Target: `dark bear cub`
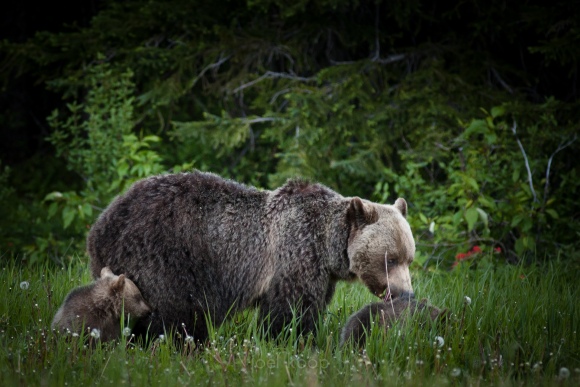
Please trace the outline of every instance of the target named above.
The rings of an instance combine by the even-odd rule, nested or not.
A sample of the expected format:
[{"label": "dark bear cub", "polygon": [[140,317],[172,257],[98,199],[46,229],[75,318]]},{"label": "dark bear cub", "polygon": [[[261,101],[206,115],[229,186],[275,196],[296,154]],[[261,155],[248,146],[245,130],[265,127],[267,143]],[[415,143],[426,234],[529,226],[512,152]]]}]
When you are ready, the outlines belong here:
[{"label": "dark bear cub", "polygon": [[428,305],[426,298],[418,301],[413,298],[404,297],[400,297],[391,300],[373,303],[367,305],[349,317],[341,333],[340,346],[344,345],[347,341],[352,340],[359,347],[364,345],[366,340],[366,336],[370,334],[374,324],[386,332],[397,321],[404,321],[412,316],[416,315],[425,317],[426,315],[431,321],[444,320],[447,313],[447,309],[442,310],[436,307]]},{"label": "dark bear cub", "polygon": [[136,285],[123,274],[116,276],[108,267],[104,267],[99,278],[92,284],[74,289],[67,296],[55,316],[51,325],[52,329],[63,332],[78,333],[84,328],[87,333],[95,329],[99,332],[100,341],[108,341],[117,339],[121,336],[120,324],[121,314],[133,321],[145,316],[152,310],[145,301]]}]

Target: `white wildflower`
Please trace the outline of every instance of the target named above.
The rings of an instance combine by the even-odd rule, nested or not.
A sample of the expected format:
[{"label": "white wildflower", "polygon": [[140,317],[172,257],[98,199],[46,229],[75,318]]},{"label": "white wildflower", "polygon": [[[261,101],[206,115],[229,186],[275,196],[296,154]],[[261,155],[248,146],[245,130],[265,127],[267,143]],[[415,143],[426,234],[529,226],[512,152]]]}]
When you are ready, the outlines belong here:
[{"label": "white wildflower", "polygon": [[26,290],[28,289],[30,284],[29,283],[28,281],[23,281],[20,283],[20,287],[22,290]]},{"label": "white wildflower", "polygon": [[471,298],[467,296],[464,296],[464,302],[466,305],[470,305],[471,303]]},{"label": "white wildflower", "polygon": [[91,330],[90,335],[92,337],[96,339],[99,339],[100,337],[100,330],[95,328]]},{"label": "white wildflower", "polygon": [[187,335],[185,338],[185,342],[193,342],[193,336]]},{"label": "white wildflower", "polygon": [[436,335],[434,344],[435,344],[440,348],[444,346],[445,342],[442,336],[437,336]]},{"label": "white wildflower", "polygon": [[163,342],[165,339],[165,335],[161,334],[158,338],[160,342]]},{"label": "white wildflower", "polygon": [[559,371],[559,378],[562,379],[566,379],[570,376],[570,372],[568,368],[564,367],[561,367]]},{"label": "white wildflower", "polygon": [[452,377],[456,377],[460,376],[461,372],[461,369],[459,368],[453,368],[452,372],[451,370],[451,375]]},{"label": "white wildflower", "polygon": [[127,337],[131,335],[131,329],[129,327],[125,327],[122,332],[123,336]]},{"label": "white wildflower", "polygon": [[435,223],[433,220],[430,224],[429,228],[429,232],[432,234],[434,234]]}]

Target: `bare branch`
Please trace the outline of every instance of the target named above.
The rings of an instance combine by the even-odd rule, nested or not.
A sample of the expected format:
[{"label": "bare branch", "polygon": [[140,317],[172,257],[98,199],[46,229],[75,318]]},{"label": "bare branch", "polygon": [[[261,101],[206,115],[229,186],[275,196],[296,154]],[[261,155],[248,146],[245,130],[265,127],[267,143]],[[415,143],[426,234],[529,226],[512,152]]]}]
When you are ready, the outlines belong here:
[{"label": "bare branch", "polygon": [[552,161],[556,154],[562,150],[569,146],[576,141],[577,137],[576,133],[571,139],[566,142],[564,142],[560,143],[557,149],[553,152],[548,161],[546,172],[545,185],[544,189],[543,206],[546,203],[549,189],[549,184],[550,172]]},{"label": "bare branch", "polygon": [[330,59],[329,60],[330,64],[335,65],[348,65],[353,64],[356,62],[354,61],[337,61]]},{"label": "bare branch", "polygon": [[533,194],[534,202],[538,202],[537,196],[535,191],[533,187],[533,183],[531,170],[529,164],[527,156],[523,146],[516,133],[517,125],[516,121],[514,119],[514,123],[511,129],[515,137],[524,158],[526,169],[527,169],[529,185],[532,193]]},{"label": "bare branch", "polygon": [[492,67],[491,70],[491,71],[494,76],[504,89],[505,89],[511,94],[513,94],[513,89],[502,79],[500,75],[496,69]]},{"label": "bare branch", "polygon": [[248,119],[243,119],[241,120],[243,124],[249,124],[249,125],[258,123],[271,122],[279,121],[281,120],[280,118],[270,117],[256,117],[258,118]]},{"label": "bare branch", "polygon": [[403,54],[393,54],[386,58],[382,59],[380,57],[380,50],[379,27],[379,16],[380,14],[379,9],[379,5],[377,2],[376,6],[375,17],[375,51],[371,61],[382,64],[388,64],[403,60],[407,56]]},{"label": "bare branch", "polygon": [[[400,61],[406,58],[408,56],[405,54],[394,54],[389,56],[385,58],[381,58],[377,57],[375,52],[375,56],[370,61],[382,64],[388,64]],[[338,61],[330,60],[331,65],[348,65],[356,63],[355,61]]]},{"label": "bare branch", "polygon": [[274,78],[281,78],[293,80],[303,82],[311,82],[317,79],[314,77],[302,77],[287,73],[280,73],[268,71],[266,73],[254,80],[244,84],[233,90],[233,92],[236,93],[246,88],[253,86],[253,85],[262,81],[265,79]]},{"label": "bare branch", "polygon": [[382,64],[388,64],[400,61],[406,58],[406,54],[393,54],[383,59],[379,58],[373,59],[373,62],[376,62]]},{"label": "bare branch", "polygon": [[269,102],[270,104],[274,104],[276,100],[279,96],[288,92],[292,89],[289,88],[285,88],[275,93],[272,97]]},{"label": "bare branch", "polygon": [[374,61],[379,60],[380,56],[380,51],[379,30],[379,14],[380,14],[379,10],[379,6],[378,1],[375,7],[376,7],[375,14],[375,53],[372,59]]},{"label": "bare branch", "polygon": [[225,62],[231,58],[231,55],[225,56],[224,58],[223,53],[220,53],[220,58],[218,61],[207,66],[191,81],[189,87],[187,88],[192,88],[205,74],[208,71],[212,69],[217,68],[223,64]]}]

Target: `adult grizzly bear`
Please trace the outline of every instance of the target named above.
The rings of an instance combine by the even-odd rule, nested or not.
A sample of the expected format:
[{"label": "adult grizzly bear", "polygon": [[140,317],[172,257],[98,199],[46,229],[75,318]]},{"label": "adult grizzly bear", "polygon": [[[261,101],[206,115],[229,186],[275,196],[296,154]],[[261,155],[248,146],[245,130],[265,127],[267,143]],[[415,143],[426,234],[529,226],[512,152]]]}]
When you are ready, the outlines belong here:
[{"label": "adult grizzly bear", "polygon": [[108,266],[115,272],[125,273],[139,288],[154,312],[139,321],[134,332],[156,334],[183,326],[200,342],[207,337],[206,315],[217,325],[236,311],[257,305],[263,318],[269,318],[269,332],[275,336],[291,318],[293,307],[302,314],[301,329],[312,330],[317,313],[325,308],[333,295],[337,280],[361,279],[375,295],[381,296],[386,290],[385,252],[388,256],[390,292],[393,296],[412,292],[409,270],[415,251],[413,236],[406,220],[407,206],[404,199],[398,199],[393,206],[377,204],[357,198],[346,198],[324,186],[299,180],[292,180],[272,192],[245,186],[210,173],[195,172],[155,176],[137,182],[124,194],[116,198],[100,216],[90,231],[87,243],[93,276],[97,277],[104,266]]}]

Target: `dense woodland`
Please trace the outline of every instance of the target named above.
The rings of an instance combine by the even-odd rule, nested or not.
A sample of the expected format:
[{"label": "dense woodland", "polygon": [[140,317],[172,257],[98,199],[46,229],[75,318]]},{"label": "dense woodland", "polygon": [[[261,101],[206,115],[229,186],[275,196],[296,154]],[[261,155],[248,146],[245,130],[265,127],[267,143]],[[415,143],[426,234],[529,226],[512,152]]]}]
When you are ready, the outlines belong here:
[{"label": "dense woodland", "polygon": [[353,1],[346,0],[150,1],[90,1],[65,8],[49,3],[36,7],[31,2],[3,5],[0,50],[0,255],[26,263],[45,262],[64,264],[84,256],[84,238],[89,227],[109,201],[136,180],[153,174],[201,169],[269,190],[282,184],[290,177],[299,176],[323,183],[346,196],[358,196],[390,204],[399,196],[406,198],[418,248],[416,263],[427,268],[451,268],[458,258],[479,265],[533,258],[580,260],[579,151],[580,114],[578,68],[580,57],[580,1],[435,0]]}]

